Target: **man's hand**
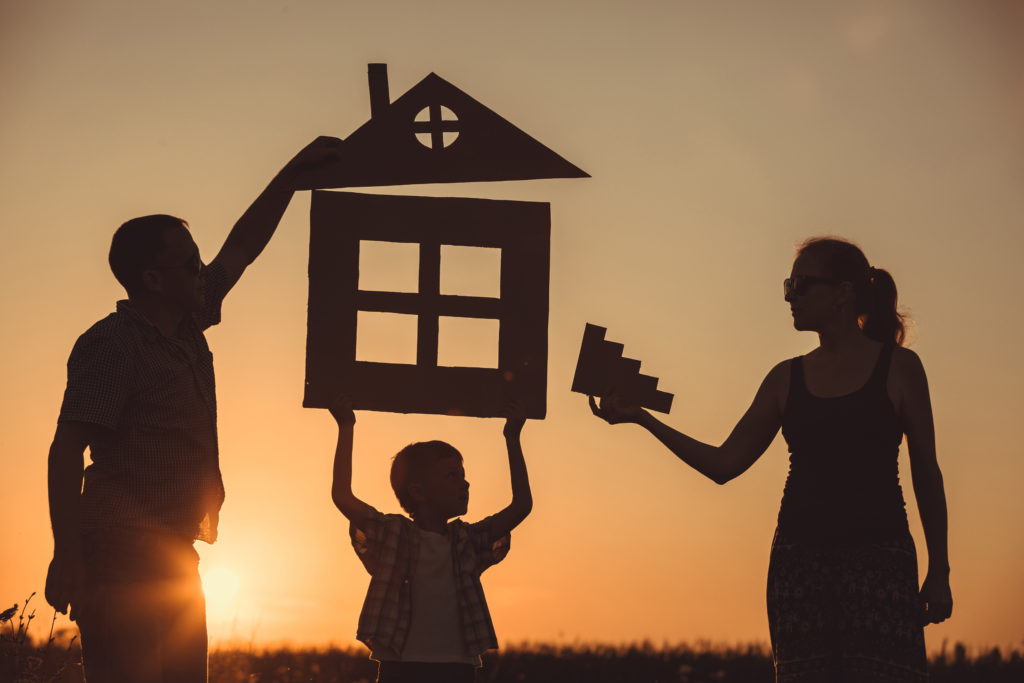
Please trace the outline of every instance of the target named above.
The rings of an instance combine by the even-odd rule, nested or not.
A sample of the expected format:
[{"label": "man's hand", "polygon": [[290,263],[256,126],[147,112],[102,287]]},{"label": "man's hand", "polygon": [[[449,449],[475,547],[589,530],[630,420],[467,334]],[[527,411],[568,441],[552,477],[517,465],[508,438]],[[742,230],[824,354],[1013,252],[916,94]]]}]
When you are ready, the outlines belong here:
[{"label": "man's hand", "polygon": [[253,263],[270,241],[295,191],[294,185],[296,177],[305,170],[334,161],[340,157],[341,139],[327,137],[319,137],[305,147],[282,168],[234,225],[217,255],[211,264],[218,263],[224,270],[224,293],[232,289],[248,266]]},{"label": "man's hand", "polygon": [[326,136],[320,136],[307,145],[294,156],[280,171],[274,181],[290,189],[297,176],[304,171],[339,161],[342,157],[341,149],[343,144],[342,139]]},{"label": "man's hand", "polygon": [[57,611],[63,614],[67,613],[69,605],[71,606],[71,620],[77,620],[80,602],[82,594],[83,576],[83,565],[81,556],[79,552],[67,552],[61,553],[55,552],[54,556],[49,565],[44,592],[47,602]]},{"label": "man's hand", "polygon": [[599,405],[593,396],[588,396],[589,404],[593,413],[610,424],[629,423],[637,423],[646,412],[638,405],[627,402],[613,392],[600,399]]},{"label": "man's hand", "polygon": [[329,407],[329,411],[336,421],[339,427],[355,424],[356,420],[354,412],[352,408],[352,399],[345,394],[340,394],[334,398]]}]

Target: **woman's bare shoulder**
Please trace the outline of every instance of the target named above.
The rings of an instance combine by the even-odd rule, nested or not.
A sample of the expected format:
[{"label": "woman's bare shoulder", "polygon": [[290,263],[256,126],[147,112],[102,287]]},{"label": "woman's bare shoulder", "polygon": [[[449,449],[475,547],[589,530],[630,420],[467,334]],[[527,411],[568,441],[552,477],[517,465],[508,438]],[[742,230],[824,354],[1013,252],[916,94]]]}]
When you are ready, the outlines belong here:
[{"label": "woman's bare shoulder", "polygon": [[789,390],[792,363],[794,359],[786,359],[773,366],[766,376],[762,384],[762,389],[767,391],[775,400],[776,406],[780,412],[784,409]]},{"label": "woman's bare shoulder", "polygon": [[787,383],[791,371],[791,367],[793,362],[793,358],[788,358],[779,362],[773,366],[766,377],[766,381],[776,381],[785,380]]},{"label": "woman's bare shoulder", "polygon": [[891,375],[904,379],[912,379],[919,378],[924,376],[924,369],[923,364],[918,354],[913,350],[900,346],[896,346],[893,351],[891,366]]},{"label": "woman's bare shoulder", "polygon": [[886,387],[891,401],[901,415],[907,410],[908,406],[928,400],[928,384],[923,365],[917,353],[912,350],[897,345],[893,352],[888,381]]}]

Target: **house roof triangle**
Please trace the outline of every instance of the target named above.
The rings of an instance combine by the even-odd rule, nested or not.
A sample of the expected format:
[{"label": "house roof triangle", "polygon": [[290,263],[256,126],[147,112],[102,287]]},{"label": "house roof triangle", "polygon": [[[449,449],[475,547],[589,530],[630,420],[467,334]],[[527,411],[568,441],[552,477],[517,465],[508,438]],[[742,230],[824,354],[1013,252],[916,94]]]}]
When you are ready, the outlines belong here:
[{"label": "house roof triangle", "polygon": [[391,104],[374,109],[374,115],[343,142],[340,162],[304,173],[297,181],[295,189],[316,189],[432,183],[516,180],[590,176],[494,112],[434,73],[430,74]]}]

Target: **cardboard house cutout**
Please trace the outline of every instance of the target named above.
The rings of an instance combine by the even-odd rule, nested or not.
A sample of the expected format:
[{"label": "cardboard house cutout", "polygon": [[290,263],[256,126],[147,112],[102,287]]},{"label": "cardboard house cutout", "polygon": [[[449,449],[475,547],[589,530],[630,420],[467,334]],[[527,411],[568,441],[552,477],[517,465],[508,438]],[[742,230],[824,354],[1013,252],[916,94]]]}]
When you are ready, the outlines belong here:
[{"label": "cardboard house cutout", "polygon": [[[352,397],[354,409],[493,417],[503,415],[508,400],[517,399],[528,418],[543,418],[546,412],[547,341],[550,233],[549,203],[328,192],[324,188],[589,176],[585,173],[437,75],[430,74],[393,103],[389,103],[386,64],[369,65],[371,119],[344,140],[340,162],[299,176],[297,189],[312,189],[307,350],[304,407],[326,407],[339,392]],[[414,364],[374,362],[356,359],[357,319],[362,311],[416,316],[416,356]],[[440,290],[441,248],[448,245],[500,249],[500,294],[496,297],[443,294]],[[498,320],[498,367],[451,367],[438,364],[439,322],[445,317]],[[414,244],[419,252],[415,292],[366,291],[359,288],[360,244],[366,240]]]},{"label": "cardboard house cutout", "polygon": [[606,328],[587,323],[585,328],[572,386],[572,391],[599,397],[614,391],[617,395],[629,402],[664,413],[670,413],[673,395],[657,389],[658,378],[640,373],[641,361],[623,357],[624,346],[620,343],[605,340]]}]

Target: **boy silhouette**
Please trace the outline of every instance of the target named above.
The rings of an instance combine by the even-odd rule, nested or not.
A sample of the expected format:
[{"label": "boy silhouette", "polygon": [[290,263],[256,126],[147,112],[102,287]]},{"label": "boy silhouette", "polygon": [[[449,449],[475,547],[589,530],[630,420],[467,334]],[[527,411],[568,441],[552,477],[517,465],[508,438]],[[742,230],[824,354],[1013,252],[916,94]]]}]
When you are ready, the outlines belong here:
[{"label": "boy silhouette", "polygon": [[456,518],[467,512],[469,489],[460,452],[442,440],[409,444],[393,457],[390,480],[400,504],[409,516],[381,513],[354,495],[351,486],[353,436],[355,419],[350,400],[339,398],[329,408],[339,427],[332,491],[333,502],[349,520],[353,547],[372,578],[358,622],[357,638],[371,649],[371,658],[379,661],[378,683],[473,682],[482,652],[498,646],[480,580],[482,572],[508,555],[511,531],[531,512],[532,498],[520,438],[525,419],[514,405],[504,426],[511,478],[512,502],[502,510],[471,525]]}]

